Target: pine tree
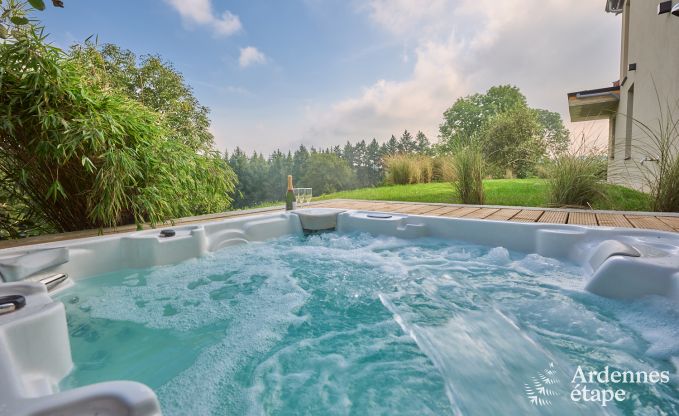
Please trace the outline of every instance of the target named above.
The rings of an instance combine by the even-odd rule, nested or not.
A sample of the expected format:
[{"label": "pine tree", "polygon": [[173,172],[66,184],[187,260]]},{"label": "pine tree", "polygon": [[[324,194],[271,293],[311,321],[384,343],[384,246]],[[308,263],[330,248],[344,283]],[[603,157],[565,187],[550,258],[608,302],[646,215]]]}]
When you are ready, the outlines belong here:
[{"label": "pine tree", "polygon": [[354,171],[356,175],[358,181],[358,185],[362,187],[369,186],[370,180],[370,174],[367,161],[367,147],[364,139],[354,146]]},{"label": "pine tree", "polygon": [[246,172],[248,168],[249,161],[245,153],[237,146],[231,155],[228,162],[238,179],[233,196],[233,206],[236,208],[241,208],[246,206],[246,195],[248,191],[247,185],[243,180],[246,176]]},{"label": "pine tree", "polygon": [[399,143],[397,139],[396,139],[394,135],[390,136],[392,137],[383,145],[382,157],[395,154],[399,152]]},{"label": "pine tree", "polygon": [[400,153],[406,153],[404,154],[414,153],[416,150],[416,144],[411,134],[408,130],[405,130],[400,139],[398,145],[398,149]]},{"label": "pine tree", "polygon": [[424,154],[430,154],[431,152],[431,146],[429,141],[425,135],[420,131],[418,131],[418,132],[415,139],[416,145],[416,149],[417,153]]},{"label": "pine tree", "polygon": [[292,175],[297,178],[301,178],[303,176],[307,162],[309,158],[309,152],[304,145],[300,145],[299,149],[295,152],[293,156]]},{"label": "pine tree", "polygon": [[283,199],[287,188],[287,176],[291,170],[291,162],[280,150],[276,150],[269,158],[269,172],[266,185],[267,193],[267,200],[272,201],[279,201]]},{"label": "pine tree", "polygon": [[374,186],[380,183],[382,179],[382,169],[383,171],[382,162],[381,149],[378,143],[374,137],[366,149],[366,157],[368,165],[370,169],[370,182],[369,186]]},{"label": "pine tree", "polygon": [[343,158],[347,163],[353,170],[355,161],[354,149],[350,142],[348,140],[343,149],[342,159]]}]

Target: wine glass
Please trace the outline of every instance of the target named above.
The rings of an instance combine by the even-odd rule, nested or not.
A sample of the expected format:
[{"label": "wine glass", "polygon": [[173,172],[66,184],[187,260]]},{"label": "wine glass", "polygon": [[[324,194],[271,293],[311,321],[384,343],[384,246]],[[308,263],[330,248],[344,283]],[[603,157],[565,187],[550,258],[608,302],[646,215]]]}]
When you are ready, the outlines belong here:
[{"label": "wine glass", "polygon": [[307,205],[311,203],[312,197],[312,188],[305,188],[305,192],[304,194],[306,202]]},{"label": "wine glass", "polygon": [[303,199],[303,188],[293,188],[293,193],[295,197],[296,206],[299,206]]}]

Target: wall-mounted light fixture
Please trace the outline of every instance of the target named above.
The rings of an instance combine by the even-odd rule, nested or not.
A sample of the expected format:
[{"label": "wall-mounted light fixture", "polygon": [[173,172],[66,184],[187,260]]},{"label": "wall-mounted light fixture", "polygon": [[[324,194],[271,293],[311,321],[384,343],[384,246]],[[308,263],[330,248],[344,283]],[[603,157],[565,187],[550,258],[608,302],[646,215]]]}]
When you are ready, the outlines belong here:
[{"label": "wall-mounted light fixture", "polygon": [[637,67],[637,64],[635,63],[630,63],[628,66],[628,71],[636,71]]},{"label": "wall-mounted light fixture", "polygon": [[669,1],[665,1],[661,2],[658,6],[658,15],[669,13],[672,11],[672,2],[671,0]]}]

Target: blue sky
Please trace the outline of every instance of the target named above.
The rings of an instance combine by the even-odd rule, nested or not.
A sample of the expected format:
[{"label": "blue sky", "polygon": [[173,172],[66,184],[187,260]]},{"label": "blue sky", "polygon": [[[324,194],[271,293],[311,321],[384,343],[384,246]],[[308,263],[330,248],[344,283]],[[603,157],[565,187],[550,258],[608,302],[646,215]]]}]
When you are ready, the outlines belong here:
[{"label": "blue sky", "polygon": [[[242,1],[238,0],[142,0],[113,2],[66,0],[64,9],[49,8],[40,15],[53,42],[63,48],[95,34],[101,43],[112,42],[139,54],[159,54],[181,71],[201,102],[211,108],[212,129],[219,149],[239,147],[268,153],[276,148],[287,150],[301,144],[323,146],[376,137],[381,142],[405,129],[423,131],[434,141],[443,111],[459,97],[502,83],[516,84],[525,92],[531,105],[561,112],[567,120],[566,92],[606,86],[617,77],[619,50],[619,17],[604,13],[604,0],[580,2],[565,0],[337,0]],[[572,130],[598,131],[602,126],[573,125]]]}]

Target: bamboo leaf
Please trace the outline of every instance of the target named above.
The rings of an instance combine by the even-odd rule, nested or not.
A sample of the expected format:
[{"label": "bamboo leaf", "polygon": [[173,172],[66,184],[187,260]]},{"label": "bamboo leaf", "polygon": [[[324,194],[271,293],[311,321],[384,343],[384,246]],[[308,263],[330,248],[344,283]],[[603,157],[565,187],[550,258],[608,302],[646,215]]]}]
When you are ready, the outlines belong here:
[{"label": "bamboo leaf", "polygon": [[14,16],[9,20],[16,25],[25,25],[29,23],[29,21],[27,18],[20,16]]},{"label": "bamboo leaf", "polygon": [[47,193],[47,197],[53,199],[51,200],[56,201],[59,196],[64,197],[62,198],[67,198],[65,191],[61,184],[58,180],[55,180],[51,185],[49,188]]},{"label": "bamboo leaf", "polygon": [[42,1],[44,0],[28,0],[28,1],[32,7],[38,10],[43,11],[45,8],[45,3]]}]

